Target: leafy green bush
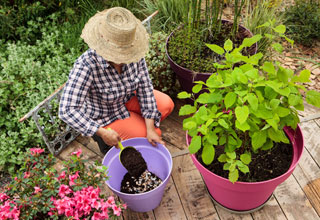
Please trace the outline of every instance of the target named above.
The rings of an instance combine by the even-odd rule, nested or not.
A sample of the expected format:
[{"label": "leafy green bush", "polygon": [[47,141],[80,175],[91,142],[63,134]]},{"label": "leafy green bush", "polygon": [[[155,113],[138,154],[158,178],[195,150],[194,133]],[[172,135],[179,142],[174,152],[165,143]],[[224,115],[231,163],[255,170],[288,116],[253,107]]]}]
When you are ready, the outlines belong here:
[{"label": "leafy green bush", "polygon": [[167,35],[162,32],[157,32],[152,34],[149,41],[150,45],[149,51],[145,58],[148,66],[148,69],[154,88],[167,94],[173,97],[177,94],[177,89],[175,86],[175,76],[168,62],[166,54],[165,47]]},{"label": "leafy green bush", "polygon": [[0,161],[0,170],[3,169],[12,172],[16,165],[20,165],[23,161],[23,153],[26,147],[35,146],[43,142],[32,120],[24,123],[19,123],[18,120],[25,114],[37,105],[41,101],[66,81],[68,73],[72,66],[76,58],[80,55],[80,51],[76,51],[67,47],[59,42],[62,34],[58,29],[57,25],[51,27],[52,23],[47,23],[41,29],[42,35],[42,39],[36,41],[34,45],[29,45],[24,42],[20,41],[16,43],[7,43],[0,52],[0,97],[0,130],[1,136],[0,150],[1,154]]},{"label": "leafy green bush", "polygon": [[291,36],[295,41],[302,44],[306,46],[311,46],[316,39],[320,40],[320,2],[317,0],[298,0],[296,4],[286,9],[285,14],[285,23],[288,29],[287,34]]}]

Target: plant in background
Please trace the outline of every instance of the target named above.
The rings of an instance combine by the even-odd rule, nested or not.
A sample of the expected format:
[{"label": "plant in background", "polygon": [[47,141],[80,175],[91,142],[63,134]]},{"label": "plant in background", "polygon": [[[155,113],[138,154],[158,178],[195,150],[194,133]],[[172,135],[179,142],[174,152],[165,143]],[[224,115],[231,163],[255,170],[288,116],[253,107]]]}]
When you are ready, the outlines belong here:
[{"label": "plant in background", "polygon": [[56,163],[55,159],[50,153],[49,155],[43,154],[44,150],[40,148],[30,148],[30,155],[26,155],[25,162],[21,169],[11,182],[0,191],[0,219],[85,219],[89,218],[94,220],[105,219],[115,219],[120,218],[121,213],[127,206],[115,201],[113,196],[108,197],[100,193],[100,188],[107,178],[106,167],[97,168],[98,164],[94,165],[85,166],[85,160],[81,159],[81,149],[71,154],[71,158],[66,162],[64,162],[64,168],[59,172],[53,167]]},{"label": "plant in background", "polygon": [[260,52],[267,56],[268,56],[267,52],[274,40],[268,38],[266,35],[273,34],[273,30],[271,28],[264,26],[262,27],[260,26],[268,22],[274,27],[278,26],[282,24],[284,19],[283,13],[280,12],[281,5],[281,0],[275,1],[277,0],[258,0],[254,3],[248,0],[246,4],[244,19],[243,19],[245,27],[247,27],[254,35],[259,34],[265,36],[259,41],[258,48],[258,52]]},{"label": "plant in background", "polygon": [[[252,159],[252,154],[266,154],[277,142],[290,143],[283,130],[286,125],[295,129],[299,121],[297,110],[304,110],[303,97],[301,93],[305,92],[307,102],[320,108],[320,92],[306,90],[302,83],[309,82],[310,70],[302,70],[299,75],[294,75],[293,71],[280,66],[278,62],[269,61],[259,62],[263,56],[262,52],[251,56],[246,56],[241,53],[244,47],[249,47],[263,37],[257,34],[251,38],[246,38],[240,46],[235,49],[231,40],[227,40],[222,47],[216,45],[206,44],[214,52],[225,56],[226,60],[221,63],[214,63],[217,70],[206,82],[198,81],[192,90],[193,94],[182,92],[178,94],[178,98],[189,98],[202,91],[203,93],[196,98],[193,105],[188,104],[181,107],[179,115],[192,115],[183,121],[183,127],[192,138],[189,148],[191,154],[198,153],[204,164],[209,166],[215,159],[223,164],[223,169],[228,173],[228,177],[231,182],[237,181],[239,176],[250,175],[249,165]],[[222,154],[215,155],[216,149],[222,149]]]},{"label": "plant in background", "polygon": [[285,23],[288,28],[288,34],[297,42],[310,47],[313,45],[314,41],[320,39],[320,4],[319,0],[297,0],[296,3],[285,10]]},{"label": "plant in background", "polygon": [[153,83],[154,88],[168,94],[173,97],[177,94],[178,89],[176,86],[176,81],[174,73],[171,69],[166,56],[165,47],[166,39],[167,37],[165,33],[161,32],[157,32],[152,34],[149,40],[149,51],[145,57],[151,79]]},{"label": "plant in background", "polygon": [[239,28],[239,22],[241,10],[244,6],[245,0],[237,0],[233,2],[234,16],[231,22],[224,22],[221,20],[225,2],[222,0],[207,1],[198,0],[196,1],[189,1],[187,17],[183,20],[183,25],[175,31],[170,37],[168,48],[169,55],[175,63],[194,72],[210,73],[215,71],[212,67],[211,63],[223,59],[223,56],[214,54],[206,47],[204,42],[217,44],[221,46],[226,39],[231,38],[236,44],[240,45],[242,41],[247,35],[246,31],[241,31],[245,36],[240,35],[238,30]]}]

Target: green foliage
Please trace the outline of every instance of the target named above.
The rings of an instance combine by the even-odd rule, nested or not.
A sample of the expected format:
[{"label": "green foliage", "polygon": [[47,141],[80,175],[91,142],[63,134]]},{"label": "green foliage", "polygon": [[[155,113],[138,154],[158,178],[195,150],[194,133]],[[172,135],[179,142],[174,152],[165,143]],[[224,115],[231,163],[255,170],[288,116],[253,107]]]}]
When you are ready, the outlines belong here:
[{"label": "green foliage", "polygon": [[[51,154],[47,155],[43,153],[44,150],[40,148],[31,148],[29,153],[24,155],[24,161],[23,165],[9,184],[3,187],[0,191],[0,207],[1,205],[0,215],[6,219],[70,219],[70,216],[77,216],[81,218],[90,217],[96,212],[102,215],[109,214],[110,219],[119,219],[121,212],[127,206],[115,201],[113,196],[107,197],[107,195],[100,193],[100,188],[108,178],[106,166],[101,167],[97,161],[94,165],[89,164],[81,158],[81,149],[75,152],[71,153],[71,157],[66,161],[63,162],[63,166],[58,172],[55,167],[57,162],[56,158]],[[120,210],[119,214],[112,210],[112,205],[117,206]],[[94,205],[93,203],[99,203],[99,205]],[[87,202],[80,201],[85,199]],[[88,211],[83,212],[84,208]]]},{"label": "green foliage", "polygon": [[261,52],[267,56],[268,49],[274,41],[266,36],[269,34],[273,34],[273,30],[265,26],[260,26],[268,22],[275,27],[282,24],[284,20],[283,14],[279,9],[283,6],[280,4],[272,4],[276,1],[272,0],[257,0],[255,5],[251,1],[247,1],[244,19],[244,24],[254,35],[259,34],[265,36],[259,41],[258,48],[258,52]]},{"label": "green foliage", "polygon": [[[6,41],[11,40],[15,41],[20,40],[33,44],[38,39],[42,37],[41,27],[45,25],[45,21],[53,14],[56,14],[59,19],[57,21],[61,26],[65,21],[77,26],[83,19],[86,20],[99,10],[101,10],[108,6],[103,0],[67,0],[65,1],[53,0],[47,1],[3,1],[5,3],[0,5],[0,38]],[[82,27],[73,35],[79,36],[79,30],[81,31]],[[84,25],[84,21],[79,24]]]},{"label": "green foliage", "polygon": [[299,43],[303,44],[303,45],[311,47],[314,41],[320,39],[320,2],[316,0],[300,0],[295,2],[296,4],[286,9],[285,14],[285,23],[288,28],[288,33],[293,39]]},{"label": "green foliage", "polygon": [[158,14],[153,19],[152,24],[152,28],[156,31],[162,31],[169,32],[176,28],[176,27],[184,22],[188,13],[188,0],[156,0],[158,1],[150,0],[144,0],[144,10],[145,14],[149,15],[158,10]]},{"label": "green foliage", "polygon": [[[237,181],[240,172],[245,173],[249,172],[248,164],[251,162],[251,153],[259,153],[272,147],[274,142],[290,142],[282,130],[286,125],[296,129],[299,119],[297,110],[303,110],[303,98],[301,92],[307,90],[301,84],[309,81],[310,71],[304,70],[298,75],[294,75],[293,71],[280,66],[278,62],[269,61],[259,62],[263,55],[259,53],[252,56],[246,56],[241,53],[244,47],[259,41],[262,37],[258,35],[251,38],[245,39],[240,47],[232,49],[230,41],[226,42],[224,48],[211,45],[210,48],[220,53],[223,51],[226,59],[220,64],[215,64],[217,71],[209,77],[206,82],[197,82],[192,91],[196,93],[202,88],[201,93],[198,97],[193,94],[181,93],[177,96],[181,98],[194,97],[194,104],[181,107],[179,115],[192,115],[183,120],[183,127],[192,138],[189,148],[191,154],[200,151],[204,164],[210,164],[214,159],[214,150],[208,150],[208,146],[223,147],[225,153],[219,156],[218,161],[224,163],[224,169],[229,171],[229,180],[233,182]],[[307,102],[320,108],[319,98],[320,93],[315,91],[309,91],[305,93]],[[276,31],[283,32],[283,27],[278,27]]]},{"label": "green foliage", "polygon": [[52,26],[47,23],[41,29],[43,38],[35,42],[35,45],[29,45],[20,41],[16,43],[7,43],[0,54],[0,96],[2,97],[0,101],[0,130],[2,140],[0,144],[0,149],[2,153],[0,159],[0,168],[6,170],[13,172],[15,167],[23,162],[23,153],[26,147],[34,146],[42,142],[39,133],[32,120],[22,123],[17,122],[19,119],[65,82],[69,71],[76,58],[80,55],[80,52],[68,48],[59,41],[63,33],[59,32],[57,26]]},{"label": "green foliage", "polygon": [[148,69],[154,88],[167,94],[171,96],[176,96],[177,92],[176,82],[175,75],[169,65],[166,55],[165,47],[167,35],[162,32],[157,32],[152,34],[149,40],[150,48],[149,46],[149,51],[145,58],[148,66]]}]

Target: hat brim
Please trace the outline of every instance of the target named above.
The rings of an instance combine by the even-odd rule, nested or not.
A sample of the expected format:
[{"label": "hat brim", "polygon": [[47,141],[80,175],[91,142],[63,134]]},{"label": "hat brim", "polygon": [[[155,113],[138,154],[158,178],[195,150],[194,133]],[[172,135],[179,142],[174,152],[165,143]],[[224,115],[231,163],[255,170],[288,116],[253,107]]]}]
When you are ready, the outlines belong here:
[{"label": "hat brim", "polygon": [[113,62],[118,64],[122,63],[126,64],[139,61],[145,56],[148,51],[149,47],[149,43],[148,42],[149,36],[145,28],[140,20],[136,19],[137,24],[136,28],[135,37],[133,41],[130,45],[125,46],[121,46],[117,45],[105,40],[103,35],[100,30],[99,26],[105,24],[106,20],[104,16],[108,9],[98,13],[89,19],[82,31],[81,37],[87,44],[91,49],[95,50],[97,54],[104,58],[105,60]]}]

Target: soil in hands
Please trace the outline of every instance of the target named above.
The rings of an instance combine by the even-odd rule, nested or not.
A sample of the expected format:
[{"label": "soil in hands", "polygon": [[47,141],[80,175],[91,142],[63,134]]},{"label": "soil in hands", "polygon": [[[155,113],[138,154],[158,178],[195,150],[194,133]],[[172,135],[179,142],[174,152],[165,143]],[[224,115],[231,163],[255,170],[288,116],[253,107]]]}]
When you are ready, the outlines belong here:
[{"label": "soil in hands", "polygon": [[[239,177],[238,181],[245,182],[257,182],[269,180],[277,177],[285,173],[289,168],[291,164],[293,155],[293,149],[291,144],[279,143],[275,143],[272,149],[265,151],[260,151],[256,154],[252,154],[252,160],[249,166],[250,173],[244,174],[239,170]],[[221,147],[216,147],[216,152],[215,159],[212,164],[206,165],[202,162],[201,157],[201,152],[197,153],[197,158],[200,163],[208,169],[214,173],[224,178],[228,179],[228,172],[223,169],[223,163],[218,162],[217,159],[220,154],[224,153],[223,148]]]},{"label": "soil in hands", "polygon": [[134,148],[129,147],[131,148],[126,148],[126,149],[122,151],[120,160],[123,165],[128,171],[128,172],[131,176],[138,177],[146,170],[147,170],[147,165],[144,159],[139,151]]},{"label": "soil in hands", "polygon": [[154,189],[159,186],[162,182],[162,180],[154,174],[146,170],[138,177],[133,176],[128,173],[125,175],[121,183],[121,192],[131,194],[138,194],[150,191]]}]

